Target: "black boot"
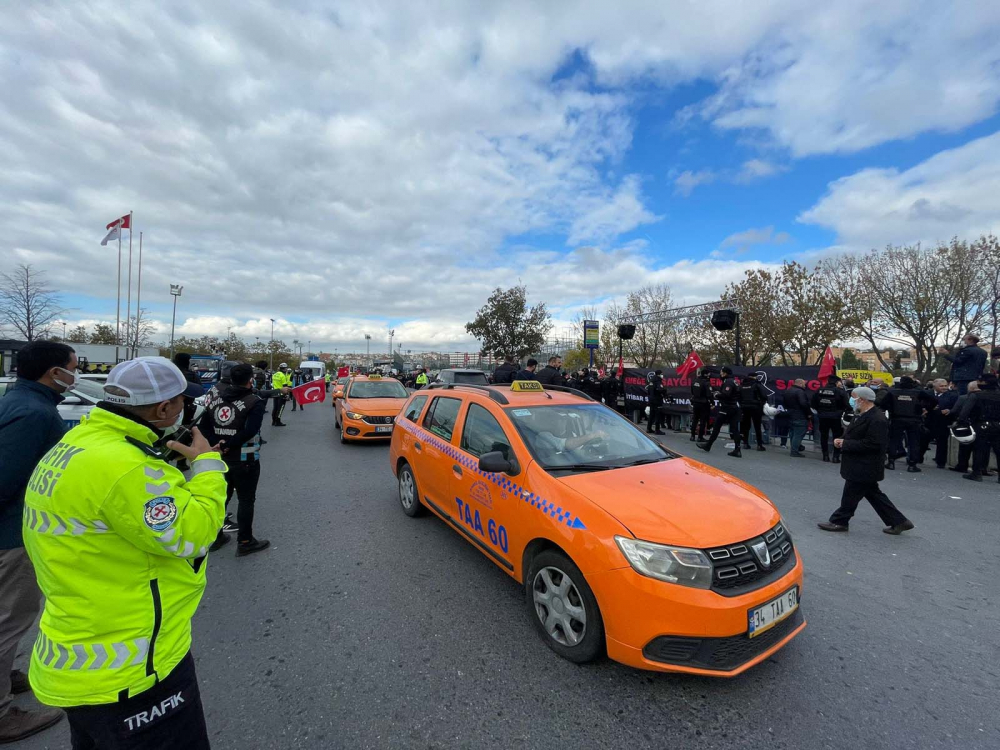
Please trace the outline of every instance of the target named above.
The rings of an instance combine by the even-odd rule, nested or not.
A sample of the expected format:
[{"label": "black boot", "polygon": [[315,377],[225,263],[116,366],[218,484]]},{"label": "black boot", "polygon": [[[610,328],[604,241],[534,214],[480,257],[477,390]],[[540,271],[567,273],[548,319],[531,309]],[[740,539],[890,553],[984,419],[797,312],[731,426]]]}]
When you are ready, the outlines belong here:
[{"label": "black boot", "polygon": [[705,442],[697,442],[697,446],[707,452],[710,452],[712,448],[713,442],[712,440]]},{"label": "black boot", "polygon": [[914,464],[911,464],[907,466],[907,472],[912,473],[917,473],[922,471],[919,467]]},{"label": "black boot", "polygon": [[840,464],[841,462],[841,458],[839,452],[835,452],[832,459],[832,463],[835,464]]},{"label": "black boot", "polygon": [[742,457],[741,449],[738,444],[733,451],[729,451],[727,455],[734,457]]},{"label": "black boot", "polygon": [[689,438],[690,441],[696,441],[696,436],[693,434],[691,434]]},{"label": "black boot", "polygon": [[895,465],[894,460],[890,459],[889,459],[886,464],[886,468],[890,470],[894,470],[895,469]]},{"label": "black boot", "polygon": [[828,453],[824,452],[822,455],[822,461],[825,462],[830,462],[830,457]]},{"label": "black boot", "polygon": [[758,444],[756,448],[756,450],[761,452],[766,450],[765,446],[762,444]]}]

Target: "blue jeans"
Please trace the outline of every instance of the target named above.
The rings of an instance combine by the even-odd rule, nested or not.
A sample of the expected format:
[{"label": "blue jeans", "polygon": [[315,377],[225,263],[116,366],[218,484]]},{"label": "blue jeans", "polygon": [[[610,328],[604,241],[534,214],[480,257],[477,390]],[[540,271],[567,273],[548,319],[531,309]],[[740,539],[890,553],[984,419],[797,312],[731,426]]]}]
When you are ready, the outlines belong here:
[{"label": "blue jeans", "polygon": [[791,452],[799,452],[801,449],[802,442],[808,428],[808,424],[807,420],[793,420],[790,421],[789,429],[790,437],[790,448]]}]

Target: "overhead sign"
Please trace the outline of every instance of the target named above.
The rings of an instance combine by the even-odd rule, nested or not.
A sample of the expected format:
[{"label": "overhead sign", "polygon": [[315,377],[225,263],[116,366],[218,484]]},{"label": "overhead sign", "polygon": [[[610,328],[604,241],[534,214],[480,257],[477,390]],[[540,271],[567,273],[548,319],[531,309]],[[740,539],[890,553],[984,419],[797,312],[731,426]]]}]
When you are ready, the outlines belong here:
[{"label": "overhead sign", "polygon": [[599,321],[593,320],[586,320],[583,322],[584,328],[584,347],[588,349],[598,349],[600,345],[600,325]]},{"label": "overhead sign", "polygon": [[887,384],[891,385],[894,379],[892,374],[887,372],[864,370],[852,370],[838,369],[836,375],[845,380],[853,380],[856,384],[860,383],[864,383],[872,379],[881,380]]}]

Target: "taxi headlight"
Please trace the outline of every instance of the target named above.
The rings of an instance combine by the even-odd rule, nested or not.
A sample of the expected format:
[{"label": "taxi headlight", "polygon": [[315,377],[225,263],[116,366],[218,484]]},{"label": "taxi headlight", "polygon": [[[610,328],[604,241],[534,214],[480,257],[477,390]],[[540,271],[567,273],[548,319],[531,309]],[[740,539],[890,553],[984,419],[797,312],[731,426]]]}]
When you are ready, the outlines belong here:
[{"label": "taxi headlight", "polygon": [[709,589],[712,584],[712,566],[710,560],[701,550],[663,545],[620,536],[616,536],[615,540],[619,548],[634,570],[642,575],[667,582],[696,588]]},{"label": "taxi headlight", "polygon": [[354,412],[347,412],[347,417],[350,419],[359,421],[364,419],[365,415],[360,413]]}]

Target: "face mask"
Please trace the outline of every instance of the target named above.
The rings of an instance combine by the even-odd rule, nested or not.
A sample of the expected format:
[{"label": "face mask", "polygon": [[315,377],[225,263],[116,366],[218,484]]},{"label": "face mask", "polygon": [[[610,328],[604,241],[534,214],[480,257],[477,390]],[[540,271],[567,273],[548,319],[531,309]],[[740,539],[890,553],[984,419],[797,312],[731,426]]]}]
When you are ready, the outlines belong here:
[{"label": "face mask", "polygon": [[[173,434],[179,430],[183,422],[184,415],[184,411],[182,408],[178,413],[172,424],[160,429],[161,432],[164,437]],[[164,420],[156,420],[157,423]]]},{"label": "face mask", "polygon": [[55,368],[58,372],[65,373],[68,377],[67,381],[58,379],[53,376],[53,381],[58,385],[62,387],[67,391],[76,387],[79,381],[79,379],[76,374],[63,368]]},{"label": "face mask", "polygon": [[850,397],[849,402],[851,409],[856,412],[859,410],[859,406],[855,398],[853,397],[854,396]]}]

